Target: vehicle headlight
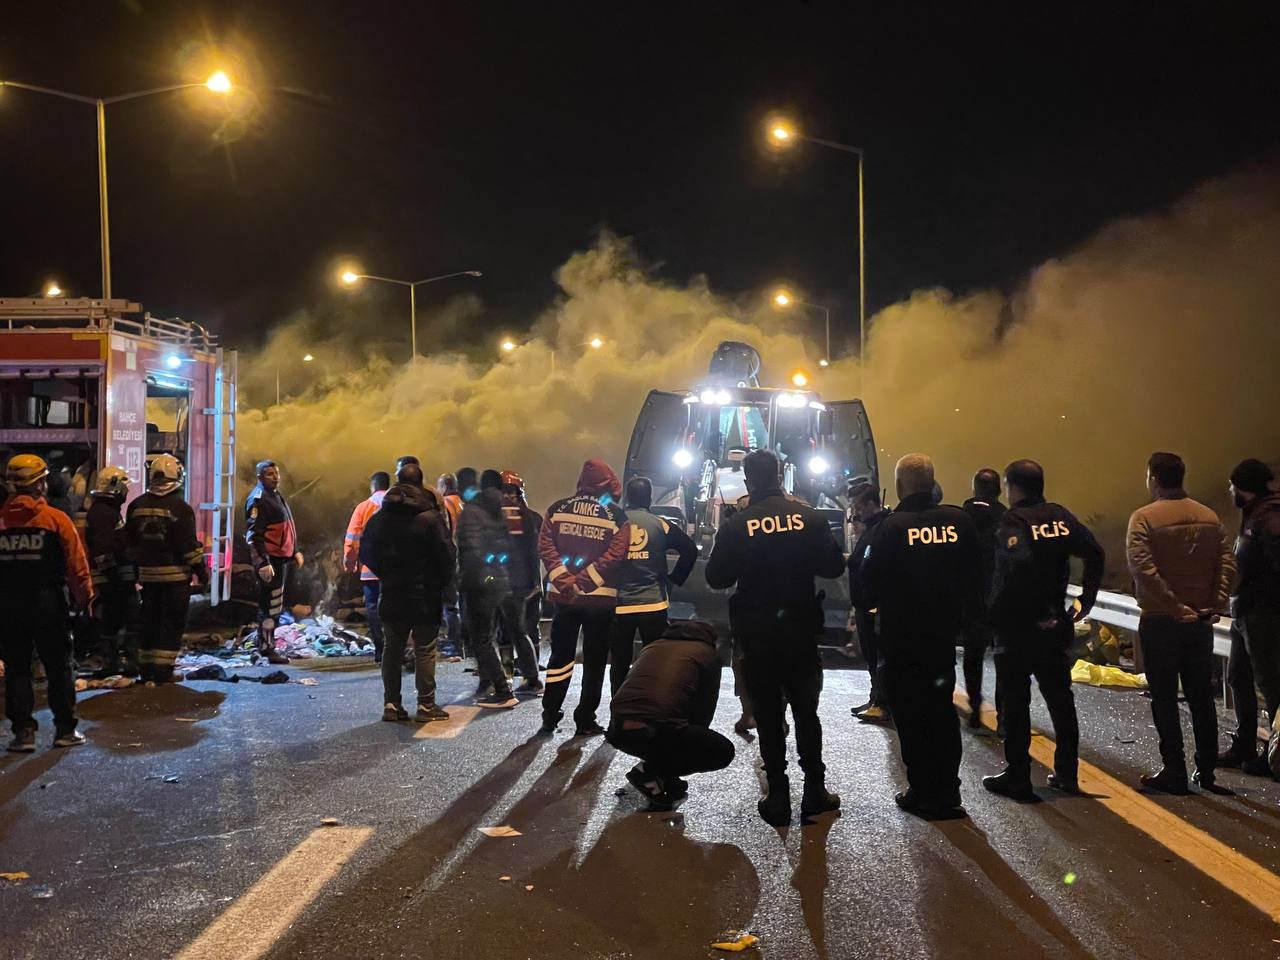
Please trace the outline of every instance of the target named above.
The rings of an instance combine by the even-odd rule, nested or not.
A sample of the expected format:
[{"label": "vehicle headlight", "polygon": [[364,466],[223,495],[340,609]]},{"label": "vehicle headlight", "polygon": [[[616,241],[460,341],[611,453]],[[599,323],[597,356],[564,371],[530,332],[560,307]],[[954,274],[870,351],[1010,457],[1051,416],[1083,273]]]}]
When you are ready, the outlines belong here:
[{"label": "vehicle headlight", "polygon": [[809,461],[807,466],[810,473],[816,476],[824,474],[829,470],[829,464],[826,459],[821,456],[814,456]]},{"label": "vehicle headlight", "polygon": [[679,449],[673,454],[672,461],[679,469],[684,469],[691,465],[693,461],[693,456],[687,449]]},{"label": "vehicle headlight", "polygon": [[732,396],[727,390],[720,390],[715,393],[714,398],[714,403],[721,405],[726,405],[732,402]]},{"label": "vehicle headlight", "polygon": [[703,390],[699,397],[700,402],[709,405],[716,403],[716,393],[711,390]]}]

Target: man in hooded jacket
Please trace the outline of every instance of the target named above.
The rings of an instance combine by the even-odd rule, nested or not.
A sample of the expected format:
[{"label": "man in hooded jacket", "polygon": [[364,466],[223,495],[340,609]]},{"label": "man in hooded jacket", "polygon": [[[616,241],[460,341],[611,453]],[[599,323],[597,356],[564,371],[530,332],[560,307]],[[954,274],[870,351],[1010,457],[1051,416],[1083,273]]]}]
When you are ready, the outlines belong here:
[{"label": "man in hooded jacket", "polygon": [[619,503],[623,489],[611,466],[599,459],[585,461],[573,496],[555,502],[548,508],[539,539],[539,553],[548,572],[549,594],[556,607],[551,629],[551,651],[545,682],[542,735],[553,734],[563,716],[562,709],[574,669],[578,636],[582,633],[584,670],[579,704],[575,712],[576,736],[603,735],[605,731],[596,721],[608,657],[610,635],[618,596],[616,577],[628,551],[632,530]]},{"label": "man in hooded jacket", "polygon": [[409,718],[401,703],[401,664],[407,642],[412,639],[415,661],[416,721],[427,722],[448,719],[448,714],[435,703],[436,638],[440,626],[444,594],[452,580],[456,557],[435,494],[424,488],[421,466],[406,463],[397,470],[397,483],[384,494],[380,509],[369,519],[363,530],[359,559],[380,581],[379,613],[383,626],[385,647],[381,667],[384,690],[384,721],[397,721]]}]

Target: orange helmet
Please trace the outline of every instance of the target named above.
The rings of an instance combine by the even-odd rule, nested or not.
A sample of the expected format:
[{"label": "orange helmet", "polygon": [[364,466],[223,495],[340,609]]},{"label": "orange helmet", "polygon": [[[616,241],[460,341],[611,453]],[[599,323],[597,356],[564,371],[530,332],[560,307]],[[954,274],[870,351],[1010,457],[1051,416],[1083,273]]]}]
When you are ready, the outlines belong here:
[{"label": "orange helmet", "polygon": [[509,487],[513,487],[520,490],[524,489],[524,482],[521,476],[513,471],[509,470],[503,470],[500,475],[501,479],[501,484],[504,488]]}]

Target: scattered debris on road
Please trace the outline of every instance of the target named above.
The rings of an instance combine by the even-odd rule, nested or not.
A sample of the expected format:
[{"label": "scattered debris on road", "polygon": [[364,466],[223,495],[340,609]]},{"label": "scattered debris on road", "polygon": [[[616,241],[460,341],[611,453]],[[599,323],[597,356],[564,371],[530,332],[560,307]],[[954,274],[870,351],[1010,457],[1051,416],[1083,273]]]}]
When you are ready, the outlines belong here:
[{"label": "scattered debris on road", "polygon": [[334,817],[325,817],[320,820],[320,825],[326,827],[339,826],[343,822],[339,819]]},{"label": "scattered debris on road", "polygon": [[711,944],[712,949],[733,952],[742,952],[752,947],[759,942],[759,938],[749,933],[743,933],[732,939],[729,939]]},{"label": "scattered debris on road", "polygon": [[13,872],[0,872],[0,880],[7,881],[13,883],[18,883],[29,878],[29,874],[23,871],[15,871]]},{"label": "scattered debris on road", "polygon": [[476,829],[486,836],[495,838],[514,837],[522,836],[522,833],[509,826],[503,825],[494,827],[481,827]]}]

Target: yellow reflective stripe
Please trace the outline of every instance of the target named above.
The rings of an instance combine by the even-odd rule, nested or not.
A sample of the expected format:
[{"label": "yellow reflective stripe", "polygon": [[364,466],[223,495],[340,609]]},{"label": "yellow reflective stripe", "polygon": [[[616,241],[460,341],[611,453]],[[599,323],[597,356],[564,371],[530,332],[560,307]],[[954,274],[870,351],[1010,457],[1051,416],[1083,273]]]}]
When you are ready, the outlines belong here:
[{"label": "yellow reflective stripe", "polygon": [[194,563],[202,559],[204,555],[204,551],[202,547],[196,548],[184,555],[184,559],[190,563]]},{"label": "yellow reflective stripe", "polygon": [[653,603],[634,605],[619,605],[616,610],[616,614],[620,615],[640,613],[657,612],[669,609],[669,602],[665,600],[659,603]]},{"label": "yellow reflective stripe", "polygon": [[590,591],[582,592],[580,595],[584,597],[617,597],[617,592],[616,588],[606,587],[600,587]]},{"label": "yellow reflective stripe", "polygon": [[613,531],[617,531],[617,525],[612,519],[564,513],[556,513],[550,519],[551,523],[577,523],[604,528]]},{"label": "yellow reflective stripe", "polygon": [[569,574],[569,572],[564,565],[560,565],[548,572],[548,578],[553,581],[563,575]]},{"label": "yellow reflective stripe", "polygon": [[147,516],[169,518],[173,516],[169,510],[162,508],[136,508],[131,512],[136,516]]},{"label": "yellow reflective stripe", "polygon": [[597,587],[603,587],[605,582],[603,578],[596,569],[594,562],[585,568],[585,571],[591,580],[595,583]]},{"label": "yellow reflective stripe", "polygon": [[572,675],[576,666],[575,662],[571,662],[563,667],[555,669],[549,669],[546,674],[546,683],[567,681]]}]

